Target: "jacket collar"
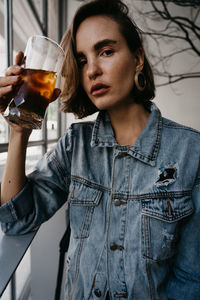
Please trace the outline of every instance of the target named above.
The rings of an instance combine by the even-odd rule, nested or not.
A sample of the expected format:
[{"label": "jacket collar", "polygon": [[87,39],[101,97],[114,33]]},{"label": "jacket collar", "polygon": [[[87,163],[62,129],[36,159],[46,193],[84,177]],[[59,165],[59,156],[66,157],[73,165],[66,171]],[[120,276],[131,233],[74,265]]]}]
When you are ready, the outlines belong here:
[{"label": "jacket collar", "polygon": [[161,114],[159,110],[155,104],[151,104],[150,108],[151,112],[146,126],[141,133],[136,142],[133,146],[129,147],[130,146],[120,146],[117,142],[115,138],[114,133],[108,114],[104,111],[100,111],[95,122],[92,135],[91,144],[92,147],[116,147],[118,151],[125,151],[129,153],[133,157],[139,160],[152,166],[155,166],[160,144],[161,133],[162,127],[162,118]]}]

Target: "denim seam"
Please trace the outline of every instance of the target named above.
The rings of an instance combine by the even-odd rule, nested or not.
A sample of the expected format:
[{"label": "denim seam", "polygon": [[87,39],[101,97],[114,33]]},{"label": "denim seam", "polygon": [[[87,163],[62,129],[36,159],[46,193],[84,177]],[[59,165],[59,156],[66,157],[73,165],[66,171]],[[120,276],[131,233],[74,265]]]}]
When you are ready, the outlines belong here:
[{"label": "denim seam", "polygon": [[159,148],[160,136],[161,136],[162,118],[160,112],[158,118],[157,133],[156,140],[153,147],[152,153],[149,155],[142,154],[137,151],[137,148],[136,151],[132,150],[134,154],[135,153],[136,154],[135,159],[139,155],[141,159],[145,159],[153,161],[155,161],[155,159],[156,159]]},{"label": "denim seam", "polygon": [[62,174],[64,177],[67,177],[67,175],[64,169],[54,153],[52,153],[51,157],[52,161],[50,161],[50,163],[54,162],[56,165],[58,169]]},{"label": "denim seam", "polygon": [[162,221],[165,221],[170,223],[174,221],[177,221],[187,216],[188,216],[193,213],[194,209],[192,208],[190,208],[190,209],[186,211],[183,213],[176,214],[176,216],[174,213],[173,217],[168,216],[168,217],[155,212],[150,211],[143,209],[145,210],[142,210],[141,214],[146,216],[153,217],[154,217]]},{"label": "denim seam", "polygon": [[155,300],[155,290],[153,281],[150,270],[150,265],[149,260],[146,260],[146,268],[147,276],[149,284],[149,289],[151,300]]},{"label": "denim seam", "polygon": [[155,290],[154,291],[152,276],[151,277],[149,262],[148,257],[149,257],[151,253],[150,252],[150,234],[149,223],[149,219],[144,216],[142,216],[142,229],[143,247],[144,247],[142,252],[143,256],[145,259],[146,271],[149,284],[149,288],[150,298],[152,300],[154,300]]},{"label": "denim seam", "polygon": [[93,136],[91,137],[95,137],[94,143],[97,145],[99,140],[98,141],[97,134],[99,129],[101,112],[100,112],[98,116],[94,125],[93,132]]},{"label": "denim seam", "polygon": [[107,277],[108,285],[108,289],[111,293],[110,282],[111,275],[110,277],[110,275],[108,265],[109,267],[109,260],[108,253],[109,255],[108,244],[109,238],[110,222],[112,206],[112,198],[113,200],[112,194],[114,182],[114,178],[115,162],[116,157],[115,152],[114,152],[112,164],[112,169],[111,186],[111,193],[109,198],[107,214],[106,227],[106,259]]},{"label": "denim seam", "polygon": [[88,186],[89,187],[90,187],[104,191],[110,192],[111,190],[110,188],[106,187],[100,185],[90,181],[81,177],[73,175],[71,175],[71,179],[74,181],[79,182],[77,183],[82,183]]},{"label": "denim seam", "polygon": [[80,259],[83,246],[84,240],[86,239],[80,239],[79,249],[78,251],[76,263],[75,270],[74,280],[73,285],[74,285],[72,290],[70,299],[68,300],[72,300],[74,298],[72,298],[75,291],[77,279],[78,279],[79,270],[80,268],[79,269],[80,265]]},{"label": "denim seam", "polygon": [[[74,196],[73,198],[71,194],[69,198],[69,203],[71,203],[73,205],[79,205],[90,206],[94,206],[98,205],[100,199],[102,195],[102,191],[96,190],[95,189],[95,193],[89,198],[90,197],[86,197],[92,200],[79,200],[83,198],[78,197],[80,198],[78,199],[74,199]],[[82,191],[81,196],[84,196]],[[87,187],[90,188],[91,190],[91,187]]]},{"label": "denim seam", "polygon": [[[176,197],[187,196],[191,196],[192,194],[192,190],[187,190],[183,191],[177,191],[163,192],[165,191],[149,193],[135,195],[131,194],[132,195],[125,193],[112,193],[112,198],[121,198],[129,200],[140,200],[160,198]],[[75,181],[79,183],[82,183],[90,187],[104,191],[111,193],[111,189],[95,183],[88,180],[84,178],[78,176],[72,175],[71,178],[74,182]]]},{"label": "denim seam", "polygon": [[93,207],[97,206],[101,197],[102,193],[100,192],[95,198],[95,199],[91,201],[83,200],[79,200],[69,199],[69,203],[71,203],[71,205],[80,206],[78,205],[84,206]]},{"label": "denim seam", "polygon": [[158,146],[153,145],[155,146],[153,150],[151,155],[140,154],[142,153],[138,152],[139,150],[137,152],[137,148],[136,150],[132,150],[132,151],[134,154],[134,156],[133,157],[137,159],[139,156],[142,160],[147,159],[149,162],[150,160],[154,161],[156,156],[156,154],[154,157],[153,153],[157,147]]},{"label": "denim seam", "polygon": [[94,210],[94,207],[90,208],[88,207],[86,211],[84,220],[81,233],[80,236],[81,239],[86,238],[89,236],[89,230],[91,226],[92,219]]},{"label": "denim seam", "polygon": [[8,203],[8,207],[12,216],[15,222],[16,221],[18,220],[18,218],[15,207],[12,201],[11,201],[9,202]]},{"label": "denim seam", "polygon": [[[84,201],[79,200],[75,200],[69,199],[69,203],[72,205],[77,206],[83,206],[94,207],[98,205],[98,202],[94,201],[88,201],[82,200]],[[97,198],[100,199],[100,198],[101,197]]]},{"label": "denim seam", "polygon": [[150,251],[151,252],[150,248],[151,250],[150,243],[150,229],[149,218],[146,218],[146,216],[143,217],[143,221],[144,227],[143,226],[144,234],[144,244],[146,251],[144,251],[144,256],[150,257],[151,255]]},{"label": "denim seam", "polygon": [[166,127],[177,129],[181,129],[193,132],[199,134],[200,134],[200,132],[199,131],[189,127],[182,125],[177,125],[179,124],[175,125],[171,124],[172,125],[168,124],[167,124],[163,122],[163,126]]},{"label": "denim seam", "polygon": [[151,193],[143,194],[133,195],[118,193],[113,193],[112,196],[114,198],[121,198],[132,201],[137,201],[141,200],[154,199],[167,198],[165,199],[172,197],[176,197],[174,198],[185,196],[190,196],[192,195],[192,191],[191,190],[187,190],[185,191],[175,191],[165,192]]},{"label": "denim seam", "polygon": [[159,146],[160,136],[162,124],[162,118],[160,113],[159,111],[158,121],[157,134],[156,141],[154,145],[154,147],[152,153],[152,160],[155,160],[156,156],[156,155],[158,152]]},{"label": "denim seam", "polygon": [[[163,192],[165,191],[149,193],[135,195],[131,194],[132,195],[125,193],[112,193],[112,198],[121,198],[126,199],[131,201],[136,200],[136,201],[150,199],[155,199],[173,197],[192,196],[192,190],[186,190],[184,191],[177,191]],[[72,175],[71,178],[74,182],[75,181],[79,183],[82,183],[90,187],[104,191],[111,193],[111,189],[95,183],[83,178],[76,176]]]},{"label": "denim seam", "polygon": [[[126,229],[127,213],[128,208],[127,205],[124,208],[123,206],[122,213],[122,218],[124,215],[124,222],[121,226],[125,227],[123,229],[123,238],[122,243],[124,247],[125,245]],[[126,281],[125,263],[124,255],[124,251],[121,251],[122,260],[123,264],[123,277],[124,281],[122,281],[122,283],[124,287],[124,293],[128,293],[128,291]],[[121,239],[121,235],[120,233],[120,237]]]}]

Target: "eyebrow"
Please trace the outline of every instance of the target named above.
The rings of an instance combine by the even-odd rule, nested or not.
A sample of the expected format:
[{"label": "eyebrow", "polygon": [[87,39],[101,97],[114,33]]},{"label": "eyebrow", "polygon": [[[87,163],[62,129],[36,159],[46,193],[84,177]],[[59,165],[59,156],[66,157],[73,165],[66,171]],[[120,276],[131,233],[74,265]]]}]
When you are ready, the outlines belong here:
[{"label": "eyebrow", "polygon": [[109,39],[105,39],[103,40],[102,40],[98,42],[94,45],[94,49],[97,50],[101,49],[103,47],[108,45],[112,45],[117,43],[117,41]]},{"label": "eyebrow", "polygon": [[[93,47],[95,51],[97,51],[104,47],[105,46],[117,44],[117,41],[116,40],[108,39],[103,39],[105,40],[101,40],[96,43]],[[77,57],[81,57],[84,56],[83,52],[77,52]]]}]

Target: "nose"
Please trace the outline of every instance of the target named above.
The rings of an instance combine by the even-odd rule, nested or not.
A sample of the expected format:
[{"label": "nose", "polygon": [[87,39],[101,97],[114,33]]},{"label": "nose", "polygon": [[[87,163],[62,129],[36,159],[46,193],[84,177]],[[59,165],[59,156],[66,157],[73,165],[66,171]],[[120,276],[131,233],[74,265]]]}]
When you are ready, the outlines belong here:
[{"label": "nose", "polygon": [[98,61],[96,60],[98,59],[92,59],[89,61],[88,62],[87,75],[90,80],[92,80],[96,78],[97,77],[102,74],[102,69]]}]

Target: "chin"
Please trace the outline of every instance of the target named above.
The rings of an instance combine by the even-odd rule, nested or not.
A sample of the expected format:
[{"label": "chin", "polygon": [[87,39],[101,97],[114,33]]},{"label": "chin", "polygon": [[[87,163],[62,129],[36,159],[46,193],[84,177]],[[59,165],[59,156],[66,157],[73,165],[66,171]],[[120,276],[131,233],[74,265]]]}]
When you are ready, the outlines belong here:
[{"label": "chin", "polygon": [[116,101],[111,100],[111,99],[101,97],[103,98],[101,98],[99,97],[98,99],[94,99],[92,100],[93,104],[98,108],[96,109],[103,110],[108,110],[113,108],[117,105]]}]

